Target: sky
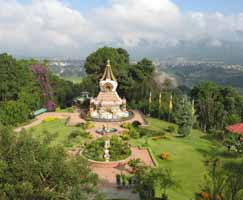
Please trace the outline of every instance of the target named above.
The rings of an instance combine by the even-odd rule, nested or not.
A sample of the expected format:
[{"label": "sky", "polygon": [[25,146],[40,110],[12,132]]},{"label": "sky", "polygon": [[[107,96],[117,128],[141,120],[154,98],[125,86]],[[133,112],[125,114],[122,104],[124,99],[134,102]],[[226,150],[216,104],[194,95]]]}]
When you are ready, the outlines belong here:
[{"label": "sky", "polygon": [[127,49],[134,57],[144,56],[144,54],[154,54],[166,49],[179,49],[182,45],[187,47],[202,45],[211,48],[219,48],[229,44],[239,44],[243,42],[243,0],[0,0],[0,52],[7,52],[16,56],[33,57],[85,58],[91,52],[100,47],[104,46],[121,47]]}]

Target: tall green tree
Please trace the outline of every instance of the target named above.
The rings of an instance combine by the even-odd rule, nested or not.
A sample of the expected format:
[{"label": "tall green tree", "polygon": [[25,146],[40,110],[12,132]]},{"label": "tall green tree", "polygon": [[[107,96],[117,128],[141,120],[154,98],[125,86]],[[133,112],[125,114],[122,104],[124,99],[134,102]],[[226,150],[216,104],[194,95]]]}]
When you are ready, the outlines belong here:
[{"label": "tall green tree", "polygon": [[4,125],[17,125],[17,124],[25,122],[28,118],[29,120],[30,111],[27,105],[24,103],[20,101],[6,101],[8,102],[0,103],[0,123]]},{"label": "tall green tree", "polygon": [[225,163],[224,166],[223,166],[226,172],[227,178],[227,185],[225,195],[226,195],[228,200],[241,200],[243,196],[241,196],[241,195],[243,191],[243,173],[242,175],[243,169],[243,159],[239,160],[236,160]]},{"label": "tall green tree", "polygon": [[180,101],[180,105],[175,115],[174,114],[176,124],[178,125],[178,134],[183,135],[181,136],[186,136],[190,134],[194,121],[193,105],[191,103],[188,99],[189,98],[185,97]]},{"label": "tall green tree", "polygon": [[171,170],[162,168],[150,168],[142,165],[138,164],[136,164],[134,169],[135,173],[134,177],[135,181],[135,187],[138,192],[139,192],[140,196],[141,199],[146,200],[151,200],[156,199],[155,192],[157,190],[161,191],[161,200],[168,200],[169,198],[167,192],[168,189],[174,189],[179,187],[178,183],[175,180],[172,174]]},{"label": "tall green tree", "polygon": [[81,157],[68,158],[62,146],[50,146],[51,137],[45,138],[41,141],[34,138],[30,134],[23,132],[16,137],[8,128],[1,128],[0,133],[0,199],[23,199],[27,200],[38,199],[44,200],[57,199],[71,199],[75,200],[88,199],[98,199],[99,195],[96,190],[97,180],[96,175],[92,173],[85,161]]},{"label": "tall green tree", "polygon": [[215,157],[213,160],[209,162],[209,166],[208,173],[205,177],[205,181],[203,185],[201,185],[201,191],[200,193],[196,195],[198,200],[210,199],[211,200],[225,199],[230,200],[242,200],[243,182],[243,177],[242,173],[243,167],[243,160],[241,159],[236,160],[228,161],[224,163]]},{"label": "tall green tree", "polygon": [[[220,86],[216,84],[208,82],[199,84],[192,89],[191,94],[192,98],[195,99],[195,105],[199,123],[201,128],[205,131],[212,129],[222,129],[226,126],[231,122],[236,121],[240,118],[242,119],[243,115],[242,116],[243,110],[243,99],[242,95],[234,89],[230,87],[226,87]],[[230,120],[233,119],[233,121]]]}]

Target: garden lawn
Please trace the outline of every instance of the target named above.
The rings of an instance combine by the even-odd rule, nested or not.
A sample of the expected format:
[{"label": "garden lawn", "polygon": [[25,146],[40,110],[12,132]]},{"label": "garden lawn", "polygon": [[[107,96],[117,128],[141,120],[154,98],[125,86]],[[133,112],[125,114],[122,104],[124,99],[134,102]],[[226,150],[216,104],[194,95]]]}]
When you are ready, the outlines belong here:
[{"label": "garden lawn", "polygon": [[77,84],[82,82],[83,78],[84,77],[78,76],[71,76],[67,77],[60,77],[68,81],[70,81],[74,83],[78,83]]},{"label": "garden lawn", "polygon": [[65,125],[65,121],[67,120],[61,120],[57,119],[49,122],[43,122],[39,125],[28,130],[28,131],[34,135],[34,137],[37,137],[41,139],[48,134],[49,136],[53,136],[53,140],[51,143],[51,145],[62,145],[68,148],[74,147],[83,143],[85,139],[84,138],[79,136],[75,138],[69,139],[68,137],[71,132],[76,130],[80,130],[83,131],[83,129],[79,127],[67,126]]},{"label": "garden lawn", "polygon": [[[173,171],[174,178],[180,183],[180,187],[175,190],[169,190],[169,199],[174,200],[190,200],[194,198],[195,192],[200,192],[199,184],[202,184],[204,180],[204,176],[207,171],[204,161],[205,161],[215,155],[219,155],[226,149],[221,145],[213,140],[208,140],[205,134],[197,130],[193,130],[190,136],[184,138],[176,137],[169,133],[165,135],[169,137],[166,139],[153,140],[150,138],[147,139],[148,145],[151,149],[160,167],[169,168]],[[149,125],[146,129],[153,130],[163,131],[170,125],[174,125],[167,122],[160,120],[151,118],[147,118]],[[145,138],[141,138],[139,139],[135,139],[130,142],[134,145],[140,146],[145,143]],[[171,158],[167,161],[159,159],[162,152],[168,152]],[[156,192],[158,197],[162,193],[158,189]]]}]

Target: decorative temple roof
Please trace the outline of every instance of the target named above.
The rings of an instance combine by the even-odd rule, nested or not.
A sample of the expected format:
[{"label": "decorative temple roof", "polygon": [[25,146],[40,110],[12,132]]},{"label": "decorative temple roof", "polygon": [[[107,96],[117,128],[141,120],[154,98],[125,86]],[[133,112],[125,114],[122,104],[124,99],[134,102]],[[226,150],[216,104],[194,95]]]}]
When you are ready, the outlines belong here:
[{"label": "decorative temple roof", "polygon": [[110,66],[110,61],[108,58],[105,70],[103,75],[101,79],[101,82],[103,80],[107,80],[108,79],[109,80],[116,81],[116,79],[112,71],[111,64]]}]

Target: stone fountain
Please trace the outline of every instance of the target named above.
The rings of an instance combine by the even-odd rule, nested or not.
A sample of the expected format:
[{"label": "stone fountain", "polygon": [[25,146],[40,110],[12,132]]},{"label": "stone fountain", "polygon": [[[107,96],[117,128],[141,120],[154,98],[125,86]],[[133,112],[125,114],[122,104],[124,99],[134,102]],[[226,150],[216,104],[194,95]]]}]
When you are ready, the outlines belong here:
[{"label": "stone fountain", "polygon": [[109,162],[110,160],[109,147],[110,149],[110,139],[109,139],[105,141],[104,150],[104,157],[106,162]]},{"label": "stone fountain", "polygon": [[108,125],[107,128],[104,124],[102,127],[103,128],[101,128],[95,131],[98,133],[102,135],[105,135],[107,133],[113,133],[117,131],[117,129],[113,128],[108,128]]}]

